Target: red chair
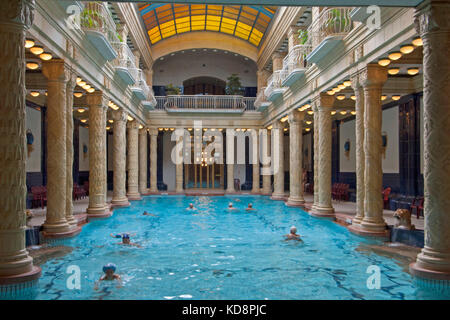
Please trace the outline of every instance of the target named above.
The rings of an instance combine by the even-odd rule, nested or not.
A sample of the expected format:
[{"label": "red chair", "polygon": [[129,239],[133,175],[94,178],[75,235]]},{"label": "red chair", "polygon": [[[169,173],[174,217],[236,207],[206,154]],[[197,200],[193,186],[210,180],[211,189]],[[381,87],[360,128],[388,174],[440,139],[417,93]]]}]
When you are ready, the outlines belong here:
[{"label": "red chair", "polygon": [[382,191],[383,201],[383,208],[387,208],[386,207],[389,201],[389,196],[391,192],[391,188],[389,187],[387,188]]}]

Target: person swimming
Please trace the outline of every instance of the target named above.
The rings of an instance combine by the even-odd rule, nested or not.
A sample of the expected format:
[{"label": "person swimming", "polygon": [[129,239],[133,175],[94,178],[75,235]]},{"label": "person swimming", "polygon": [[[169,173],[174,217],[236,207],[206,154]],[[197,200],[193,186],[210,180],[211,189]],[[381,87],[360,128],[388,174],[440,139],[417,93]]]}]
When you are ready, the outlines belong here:
[{"label": "person swimming", "polygon": [[144,211],[143,214],[145,216],[151,216],[156,217],[159,216],[151,213],[146,212],[148,211]]},{"label": "person swimming", "polygon": [[252,205],[252,203],[249,203],[247,209],[246,207],[246,211],[250,211],[255,210]]},{"label": "person swimming", "polygon": [[122,242],[116,243],[122,245],[126,245],[135,246],[140,248],[141,247],[140,245],[136,243],[132,243],[130,239],[130,237],[135,235],[136,234],[131,235],[128,233],[125,233],[121,234],[117,234],[115,235],[111,234],[112,237],[117,238],[122,238]]},{"label": "person swimming", "polygon": [[116,269],[116,265],[112,263],[109,263],[105,265],[104,264],[103,269],[104,275],[100,277],[100,278],[95,284],[94,290],[98,290],[98,283],[102,281],[112,281],[117,280],[118,282],[119,288],[122,284],[122,283],[120,275],[116,274],[115,273]]},{"label": "person swimming", "polygon": [[228,210],[237,210],[237,208],[233,207],[233,203],[231,201],[228,206]]},{"label": "person swimming", "polygon": [[285,238],[285,240],[293,240],[302,241],[301,237],[298,233],[297,235],[297,228],[294,226],[293,225],[290,229],[290,233],[284,236]]},{"label": "person swimming", "polygon": [[187,209],[188,210],[196,210],[196,209],[193,204],[194,203],[190,203]]}]

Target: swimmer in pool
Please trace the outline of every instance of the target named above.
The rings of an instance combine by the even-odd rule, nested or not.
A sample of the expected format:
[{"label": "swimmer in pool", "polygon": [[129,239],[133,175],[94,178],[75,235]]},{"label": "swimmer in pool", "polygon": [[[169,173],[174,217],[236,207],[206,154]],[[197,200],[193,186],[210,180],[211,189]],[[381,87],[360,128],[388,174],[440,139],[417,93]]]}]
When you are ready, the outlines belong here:
[{"label": "swimmer in pool", "polygon": [[237,210],[237,208],[233,207],[233,203],[231,201],[228,206],[228,210]]},{"label": "swimmer in pool", "polygon": [[115,235],[111,234],[112,237],[117,238],[122,238],[122,242],[116,243],[122,245],[126,245],[135,246],[141,248],[141,247],[139,244],[135,243],[131,243],[130,236],[134,236],[136,234],[131,235],[127,233],[125,233],[121,235],[119,234]]},{"label": "swimmer in pool", "polygon": [[116,269],[116,265],[112,263],[109,263],[104,266],[103,265],[103,270],[104,274],[95,284],[94,290],[98,290],[98,283],[102,281],[110,281],[117,280],[118,282],[118,287],[122,286],[122,283],[120,275],[116,274],[115,273]]},{"label": "swimmer in pool", "polygon": [[293,225],[290,229],[290,233],[284,236],[285,238],[285,240],[293,240],[302,241],[302,240],[299,234],[295,233],[297,232],[297,228],[294,226]]},{"label": "swimmer in pool", "polygon": [[255,210],[252,205],[252,203],[249,203],[247,209],[246,207],[246,211],[250,211]]},{"label": "swimmer in pool", "polygon": [[241,200],[239,199],[235,199],[236,202],[241,202]]},{"label": "swimmer in pool", "polygon": [[193,204],[194,203],[190,203],[188,208],[186,209],[189,210],[196,210],[196,209]]},{"label": "swimmer in pool", "polygon": [[151,213],[146,212],[148,211],[144,211],[143,215],[146,216],[151,216],[156,217],[159,216]]}]

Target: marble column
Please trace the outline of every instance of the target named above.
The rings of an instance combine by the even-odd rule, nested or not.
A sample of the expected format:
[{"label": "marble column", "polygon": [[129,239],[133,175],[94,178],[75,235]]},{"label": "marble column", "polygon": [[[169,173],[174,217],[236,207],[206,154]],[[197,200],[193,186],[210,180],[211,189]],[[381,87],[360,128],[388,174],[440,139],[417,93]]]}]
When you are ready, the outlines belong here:
[{"label": "marble column", "polygon": [[66,103],[67,107],[66,112],[66,195],[67,193],[66,202],[66,219],[69,224],[73,226],[77,225],[78,221],[74,218],[73,213],[73,167],[74,157],[73,136],[74,132],[73,109],[74,89],[76,85],[76,73],[72,68],[68,77],[66,92]]},{"label": "marble column", "polygon": [[319,113],[317,104],[314,101],[312,104],[312,109],[314,113],[313,118],[313,142],[314,144],[313,149],[314,153],[313,166],[314,175],[313,180],[313,196],[314,194],[312,209],[313,211],[319,204],[319,138],[320,134],[319,127]]},{"label": "marble column", "polygon": [[364,99],[365,103],[364,118],[364,152],[365,160],[364,183],[365,187],[364,194],[364,215],[359,225],[358,224],[352,225],[351,230],[359,234],[365,235],[387,237],[388,233],[383,216],[383,202],[381,194],[382,188],[382,178],[383,174],[382,167],[382,114],[381,97],[383,85],[387,79],[387,69],[376,64],[368,64],[361,74],[360,80],[364,90]]},{"label": "marble column", "polygon": [[416,9],[416,25],[423,42],[423,76],[424,143],[424,220],[425,241],[423,250],[418,254],[416,262],[411,265],[410,269],[413,275],[429,281],[425,281],[435,286],[449,288],[450,274],[450,216],[449,212],[450,204],[450,137],[449,133],[450,121],[450,105],[448,97],[450,90],[450,25],[449,21],[450,13],[450,1],[434,1],[426,0]]},{"label": "marble column", "polygon": [[150,145],[150,192],[155,193],[158,191],[157,186],[157,140],[158,132],[157,128],[150,128],[149,133],[151,138]]},{"label": "marble column", "polygon": [[121,109],[119,109],[112,112],[113,124],[113,194],[111,202],[113,206],[121,206],[119,207],[129,206],[130,204],[126,195],[126,135],[127,113]]},{"label": "marble column", "polygon": [[67,193],[66,176],[66,139],[67,135],[66,128],[67,99],[66,92],[67,80],[70,75],[70,71],[64,61],[59,59],[52,59],[54,60],[44,62],[42,68],[42,72],[47,79],[47,90],[48,94],[47,99],[47,206],[46,219],[43,225],[44,229],[43,233],[44,237],[66,237],[71,236],[80,231],[76,224],[72,225],[67,221],[66,214],[66,198],[72,195]]},{"label": "marble column", "polygon": [[286,52],[274,52],[272,55],[272,62],[273,72],[280,70],[283,68],[283,60],[286,55]]},{"label": "marble column", "polygon": [[226,193],[233,193],[235,192],[234,183],[234,158],[235,160],[234,153],[234,141],[235,143],[234,129],[226,129],[226,148],[227,156],[226,154],[227,172],[227,186]]},{"label": "marble column", "polygon": [[[2,115],[0,119],[0,247],[0,298],[11,298],[19,294],[21,289],[35,283],[41,273],[40,267],[33,265],[33,260],[26,250],[25,234],[26,226],[26,194],[27,194],[25,165],[27,156],[26,150],[25,101],[26,90],[25,85],[25,32],[32,24],[33,20],[34,0],[4,0],[0,12],[0,40],[2,44],[2,50],[0,50],[0,60],[3,64],[0,70],[0,80],[3,85],[0,88],[0,110]],[[1,289],[3,285],[8,285],[8,292]]]},{"label": "marble column", "polygon": [[356,170],[356,214],[352,221],[352,225],[360,224],[364,216],[364,198],[365,190],[364,175],[365,165],[364,142],[364,92],[363,87],[359,79],[359,73],[350,78],[356,99],[355,104],[356,117],[355,122],[355,130]]},{"label": "marble column", "polygon": [[141,128],[143,129],[139,129],[139,191],[141,194],[145,194],[148,192],[147,185],[147,133],[147,128]]},{"label": "marble column", "polygon": [[299,45],[300,43],[299,34],[299,30],[304,28],[306,27],[301,27],[294,25],[293,25],[288,28],[287,36],[288,38],[288,51],[291,52],[294,46]]},{"label": "marble column", "polygon": [[272,194],[271,199],[276,200],[285,200],[284,185],[284,130],[284,125],[281,121],[277,120],[273,123],[272,136],[272,159],[274,171],[274,190]]},{"label": "marble column", "polygon": [[[271,166],[270,162],[266,159],[267,163],[264,163],[262,168],[263,172],[267,174],[263,174],[263,186],[261,192],[262,194],[267,195],[271,195],[272,191],[272,186],[271,179],[272,175],[268,174],[271,171]],[[266,135],[267,133],[265,141],[262,134],[261,136],[262,156],[265,157],[270,157],[271,153],[271,131],[267,129],[266,133]]]},{"label": "marble column", "polygon": [[289,115],[288,119],[290,127],[289,131],[290,139],[289,143],[290,167],[290,194],[286,204],[290,206],[300,206],[304,204],[303,186],[302,179],[303,168],[302,161],[302,145],[303,139],[302,134],[303,128],[304,113],[294,109]]},{"label": "marble column", "polygon": [[252,138],[251,140],[253,145],[251,146],[252,148],[252,155],[253,159],[252,164],[252,191],[250,191],[254,194],[259,194],[260,192],[260,175],[259,154],[259,131],[258,129],[254,129],[253,131],[252,129]]},{"label": "marble column", "polygon": [[127,123],[128,131],[128,141],[127,145],[128,151],[128,157],[127,161],[128,165],[128,191],[127,196],[129,200],[142,200],[141,196],[139,192],[139,159],[138,152],[139,144],[138,140],[139,132],[139,123],[135,120]]},{"label": "marble column", "polygon": [[318,150],[319,154],[318,165],[318,203],[311,212],[312,215],[320,217],[334,217],[334,209],[331,200],[331,172],[332,168],[331,163],[332,144],[331,123],[331,111],[334,101],[334,97],[323,93],[321,93],[315,102],[318,110],[318,122],[313,125],[318,125],[318,129],[320,132],[318,142],[319,140]]},{"label": "marble column", "polygon": [[266,69],[262,69],[257,71],[257,86],[258,94],[259,94],[262,88],[267,86],[267,79],[268,79],[270,75],[268,71]]},{"label": "marble column", "polygon": [[[176,170],[175,192],[178,193],[183,193],[183,160],[184,156],[183,152],[184,148],[183,147],[184,141],[184,136],[182,135],[177,137],[177,143],[180,143],[180,148],[178,152],[176,154],[176,164],[175,162]],[[207,185],[209,184],[207,179]]]},{"label": "marble column", "polygon": [[106,165],[106,116],[108,100],[101,91],[97,91],[86,96],[86,100],[89,108],[89,152],[89,204],[87,210],[88,218],[107,217],[112,215],[110,208],[106,201],[107,168]]}]

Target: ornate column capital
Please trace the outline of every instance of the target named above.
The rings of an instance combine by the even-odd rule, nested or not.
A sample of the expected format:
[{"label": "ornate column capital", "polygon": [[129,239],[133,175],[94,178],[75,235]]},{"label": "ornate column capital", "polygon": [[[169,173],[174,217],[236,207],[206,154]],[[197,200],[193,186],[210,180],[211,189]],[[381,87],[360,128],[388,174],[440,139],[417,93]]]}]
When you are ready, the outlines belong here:
[{"label": "ornate column capital", "polygon": [[0,10],[0,25],[2,25],[2,28],[18,29],[25,30],[30,28],[33,23],[34,17],[35,0],[8,0],[6,1],[2,1],[2,10]]},{"label": "ornate column capital", "polygon": [[147,128],[145,127],[141,128],[139,130],[139,135],[143,135],[147,134]]},{"label": "ornate column capital", "polygon": [[137,130],[139,129],[139,125],[141,125],[135,120],[133,121],[129,121],[127,124],[127,128],[129,129],[133,129]]},{"label": "ornate column capital", "polygon": [[381,86],[386,82],[387,78],[387,71],[386,67],[379,66],[378,64],[368,64],[362,71],[360,75],[359,80],[362,86],[367,87],[371,87],[369,86],[376,87]]},{"label": "ornate column capital", "polygon": [[107,103],[108,99],[107,98],[102,91],[96,91],[92,93],[86,95],[86,102],[90,108],[95,106],[97,107],[101,107],[105,108],[105,111],[107,108]]},{"label": "ornate column capital", "polygon": [[362,87],[361,76],[362,71],[358,71],[356,72],[350,76],[351,86],[352,87],[354,91],[356,91]]},{"label": "ornate column capital", "polygon": [[283,129],[284,127],[284,123],[278,120],[275,120],[272,125],[272,128],[275,129]]},{"label": "ornate column capital", "polygon": [[157,136],[158,134],[158,129],[154,127],[150,127],[149,130],[149,134],[152,136]]},{"label": "ornate column capital", "polygon": [[319,111],[323,111],[324,109],[328,109],[327,110],[332,108],[335,100],[335,98],[333,95],[329,95],[325,93],[321,93],[315,97],[314,98],[312,102],[312,107],[315,112]]},{"label": "ornate column capital", "polygon": [[42,65],[42,72],[45,77],[50,81],[67,81],[69,77],[70,73],[68,71],[71,69],[65,64],[64,60],[60,59],[54,59],[50,61],[44,61]]},{"label": "ornate column capital", "polygon": [[289,113],[288,117],[288,121],[290,125],[295,124],[301,123],[304,119],[305,113],[297,110],[293,110],[293,111]]},{"label": "ornate column capital", "polygon": [[450,22],[449,18],[450,14],[450,4],[448,1],[438,0],[427,0],[422,2],[416,9],[415,18],[415,25],[417,33],[421,36],[423,36],[430,32],[443,31],[450,32]]},{"label": "ornate column capital", "polygon": [[126,122],[127,120],[127,113],[121,109],[117,109],[119,110],[113,110],[111,114],[112,114],[112,117],[115,122]]}]

